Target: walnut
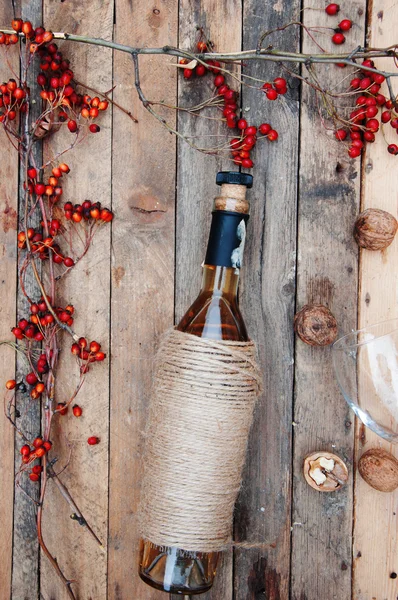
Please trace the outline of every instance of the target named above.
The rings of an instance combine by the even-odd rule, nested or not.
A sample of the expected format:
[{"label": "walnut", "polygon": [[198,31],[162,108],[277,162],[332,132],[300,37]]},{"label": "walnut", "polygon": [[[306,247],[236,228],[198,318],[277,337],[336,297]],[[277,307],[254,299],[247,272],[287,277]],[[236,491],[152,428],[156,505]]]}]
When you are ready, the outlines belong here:
[{"label": "walnut", "polygon": [[384,492],[391,492],[398,487],[398,461],[391,453],[379,448],[374,448],[365,452],[361,457],[358,463],[358,469],[362,477],[370,486],[379,491]]},{"label": "walnut", "polygon": [[392,243],[398,227],[398,223],[394,216],[387,212],[379,209],[367,209],[358,216],[354,228],[354,237],[357,243],[363,248],[373,251],[381,250],[387,247]]},{"label": "walnut", "polygon": [[326,492],[336,491],[346,484],[348,477],[348,470],[341,458],[334,454],[326,451],[320,451],[307,456],[304,461],[304,476],[308,484],[317,491]]},{"label": "walnut", "polygon": [[295,315],[294,322],[294,328],[301,340],[307,344],[314,346],[325,346],[334,342],[337,336],[337,323],[335,318],[327,307],[319,304],[306,305]]}]

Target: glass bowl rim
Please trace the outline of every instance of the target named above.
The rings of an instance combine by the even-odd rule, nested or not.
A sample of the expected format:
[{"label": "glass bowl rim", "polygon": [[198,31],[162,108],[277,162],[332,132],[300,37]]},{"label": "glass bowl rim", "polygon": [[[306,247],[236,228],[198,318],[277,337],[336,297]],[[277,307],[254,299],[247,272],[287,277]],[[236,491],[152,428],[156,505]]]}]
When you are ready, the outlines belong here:
[{"label": "glass bowl rim", "polygon": [[[363,346],[370,343],[376,339],[380,339],[397,331],[398,331],[398,317],[393,318],[385,320],[351,332],[340,337],[334,342],[332,346],[332,350],[337,351],[342,351],[347,349],[351,349]],[[387,332],[382,335],[378,335],[370,340],[363,341],[358,343],[358,342],[348,345],[342,345],[342,342],[351,336],[358,336],[358,334],[368,331],[370,331],[382,325],[395,322],[396,322],[396,327]]]}]

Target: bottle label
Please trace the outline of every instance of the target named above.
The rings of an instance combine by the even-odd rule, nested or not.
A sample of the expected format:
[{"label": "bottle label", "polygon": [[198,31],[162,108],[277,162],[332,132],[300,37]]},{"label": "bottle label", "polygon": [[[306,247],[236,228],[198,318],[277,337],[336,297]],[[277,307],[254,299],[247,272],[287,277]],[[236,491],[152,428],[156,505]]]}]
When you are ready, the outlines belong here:
[{"label": "bottle label", "polygon": [[241,267],[246,234],[246,225],[249,215],[235,212],[225,211],[214,211],[213,214],[207,251],[205,260],[205,264],[237,268]]}]

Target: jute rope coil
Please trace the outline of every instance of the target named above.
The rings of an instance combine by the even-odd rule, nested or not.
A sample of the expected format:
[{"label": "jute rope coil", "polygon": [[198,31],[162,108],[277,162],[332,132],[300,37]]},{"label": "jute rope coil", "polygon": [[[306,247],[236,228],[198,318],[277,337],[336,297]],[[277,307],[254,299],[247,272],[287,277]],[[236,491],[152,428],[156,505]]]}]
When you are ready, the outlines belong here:
[{"label": "jute rope coil", "polygon": [[253,342],[214,341],[171,329],[161,340],[155,363],[155,375],[145,442],[143,487],[141,493],[140,525],[142,537],[159,546],[173,546],[189,551],[213,552],[225,549],[231,541],[233,509],[241,483],[241,475],[245,459],[247,443],[255,402],[261,387],[261,378],[255,357],[255,346]]}]

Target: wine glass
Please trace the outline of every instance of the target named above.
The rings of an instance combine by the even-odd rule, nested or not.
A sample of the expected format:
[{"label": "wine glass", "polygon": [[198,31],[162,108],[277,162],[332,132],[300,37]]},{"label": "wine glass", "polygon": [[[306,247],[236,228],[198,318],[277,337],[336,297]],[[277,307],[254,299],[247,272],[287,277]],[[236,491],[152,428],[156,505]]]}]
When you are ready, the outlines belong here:
[{"label": "wine glass", "polygon": [[346,402],[365,425],[378,435],[391,442],[398,443],[398,319],[392,319],[363,329],[355,331],[338,339],[334,344],[332,351],[334,368],[339,385]]}]

